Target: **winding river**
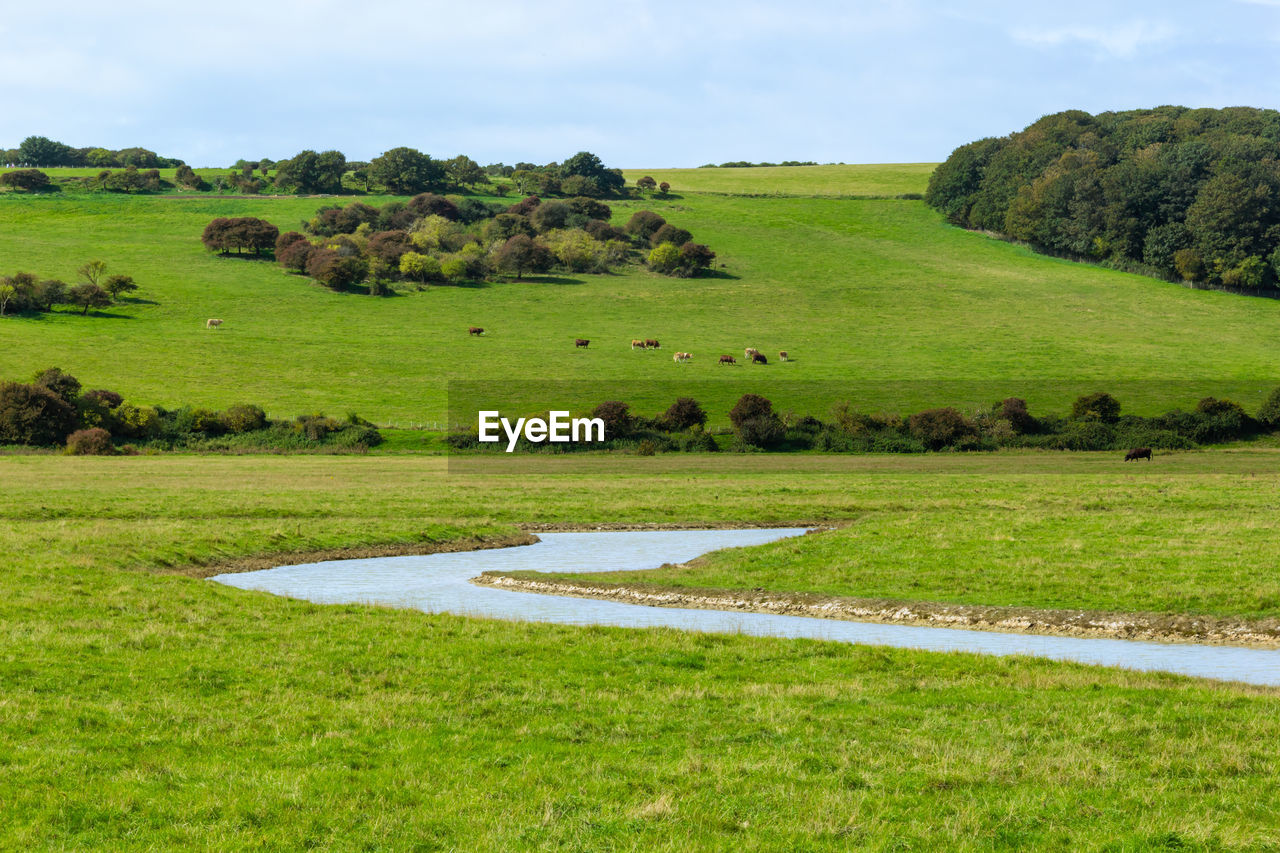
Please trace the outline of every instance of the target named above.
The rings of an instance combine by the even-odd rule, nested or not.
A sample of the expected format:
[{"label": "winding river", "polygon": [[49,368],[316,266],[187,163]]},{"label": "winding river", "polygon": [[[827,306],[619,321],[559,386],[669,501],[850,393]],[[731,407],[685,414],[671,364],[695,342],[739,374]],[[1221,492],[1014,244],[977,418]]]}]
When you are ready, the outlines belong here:
[{"label": "winding river", "polygon": [[535,545],[489,550],[322,562],[216,576],[212,580],[232,586],[322,603],[366,603],[500,619],[630,627],[660,627],[761,636],[816,639],[939,651],[961,651],[1000,655],[1022,654],[1052,659],[1280,686],[1280,651],[1233,647],[1032,635],[846,621],[808,617],[693,609],[648,607],[612,601],[525,593],[469,583],[483,571],[536,571],[599,572],[652,569],[666,563],[684,562],[716,549],[757,545],[805,533],[803,528],[775,529],[545,533]]}]

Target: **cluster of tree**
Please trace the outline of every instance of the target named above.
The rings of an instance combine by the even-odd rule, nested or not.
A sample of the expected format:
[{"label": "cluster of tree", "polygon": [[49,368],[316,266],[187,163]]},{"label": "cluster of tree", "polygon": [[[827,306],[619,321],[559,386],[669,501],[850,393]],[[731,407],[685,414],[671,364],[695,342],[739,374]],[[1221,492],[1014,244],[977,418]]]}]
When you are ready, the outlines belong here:
[{"label": "cluster of tree", "polygon": [[691,234],[649,211],[637,211],[623,229],[611,225],[612,209],[599,200],[587,197],[545,201],[535,196],[509,206],[421,192],[406,202],[394,201],[377,208],[360,202],[322,207],[304,226],[308,233],[293,231],[275,235],[274,225],[250,218],[213,220],[206,228],[203,240],[208,248],[224,252],[248,247],[263,253],[270,237],[276,261],[286,268],[309,276],[334,290],[346,290],[367,281],[370,295],[386,294],[394,281],[407,281],[422,287],[433,282],[483,281],[495,275],[522,275],[560,269],[572,272],[605,272],[643,252],[649,266],[662,274],[691,277],[711,266],[716,254],[704,245],[693,243]]},{"label": "cluster of tree", "polygon": [[75,148],[42,136],[29,136],[15,149],[4,150],[3,161],[12,166],[45,167],[100,167],[171,168],[182,164],[182,160],[163,157],[150,150],[138,147],[114,150],[99,147]]},{"label": "cluster of tree", "polygon": [[[732,427],[729,450],[916,453],[921,452],[994,450],[1003,446],[1086,451],[1119,450],[1140,447],[1179,449],[1244,439],[1268,432],[1280,432],[1280,391],[1277,387],[1253,417],[1233,401],[1206,397],[1190,412],[1177,410],[1155,417],[1122,415],[1119,401],[1102,391],[1078,397],[1068,417],[1034,417],[1021,398],[1008,398],[969,416],[950,406],[907,415],[862,413],[845,403],[834,408],[830,420],[776,413],[770,400],[755,394],[743,395],[728,414]],[[635,450],[640,452],[716,450],[721,447],[705,429],[707,414],[696,401],[682,397],[665,412],[649,420],[632,414],[629,404],[612,400],[598,405],[590,415],[604,420],[606,441],[558,445],[534,444],[522,439],[518,447],[526,451],[549,452],[594,449]],[[483,449],[474,430],[451,434],[447,440],[454,449]]]},{"label": "cluster of tree", "polygon": [[667,181],[658,182],[651,176],[644,176],[636,180],[636,188],[641,191],[656,191],[663,196],[667,195],[670,189],[670,185]]},{"label": "cluster of tree", "polygon": [[101,309],[119,301],[127,294],[137,290],[138,286],[131,276],[120,274],[106,275],[106,262],[94,259],[77,269],[79,280],[74,286],[57,279],[43,279],[29,272],[19,272],[12,275],[0,276],[0,316],[30,312],[52,312],[56,305],[70,305],[80,309],[84,316],[91,309]]},{"label": "cluster of tree", "polygon": [[1211,109],[1163,108],[1099,114],[1071,111],[1046,116],[1019,133],[960,146],[931,176],[926,200],[956,225],[1001,233],[1057,254],[1100,261],[1171,278],[1237,288],[1273,287],[1280,270],[1280,111],[1245,108]]},{"label": "cluster of tree", "polygon": [[0,186],[8,187],[15,190],[29,192],[38,192],[50,189],[51,181],[48,175],[38,169],[31,169],[20,169],[0,174]]},{"label": "cluster of tree", "polygon": [[377,445],[383,438],[373,425],[353,414],[342,421],[317,414],[300,416],[292,421],[270,421],[259,406],[242,404],[219,411],[187,406],[173,410],[129,403],[118,393],[103,389],[83,391],[80,381],[56,367],[37,373],[31,383],[0,382],[0,444],[44,447],[65,446],[68,453],[103,455],[137,451],[138,446],[156,449],[310,449],[320,446],[336,449],[361,449]]},{"label": "cluster of tree", "polygon": [[509,176],[516,190],[523,195],[605,198],[624,195],[625,179],[620,170],[606,167],[598,156],[590,152],[582,151],[560,163],[551,163],[541,167],[528,163],[518,163]]},{"label": "cluster of tree", "polygon": [[698,168],[744,168],[763,167],[786,166],[815,166],[820,164],[814,161],[793,161],[789,160],[778,163],[764,162],[755,163],[744,161],[732,161],[719,164],[710,163],[702,165]]},{"label": "cluster of tree", "polygon": [[257,256],[274,251],[279,234],[279,229],[271,223],[256,217],[242,217],[230,218],[220,217],[211,221],[203,231],[201,239],[207,250],[228,254],[233,250],[238,254],[247,249],[252,251]]}]

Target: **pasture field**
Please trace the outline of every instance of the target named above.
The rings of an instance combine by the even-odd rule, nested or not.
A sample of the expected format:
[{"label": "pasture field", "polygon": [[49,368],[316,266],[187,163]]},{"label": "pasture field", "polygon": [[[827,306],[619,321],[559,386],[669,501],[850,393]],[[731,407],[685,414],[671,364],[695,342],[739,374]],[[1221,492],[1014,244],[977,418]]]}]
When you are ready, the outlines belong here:
[{"label": "pasture field", "polygon": [[[0,320],[0,377],[24,379],[43,367],[59,365],[92,387],[108,387],[139,403],[222,407],[239,402],[258,402],[274,416],[355,411],[385,426],[442,428],[449,380],[479,380],[503,388],[524,413],[545,409],[549,392],[538,381],[593,381],[651,415],[692,390],[720,427],[734,399],[748,391],[766,394],[780,410],[823,415],[843,399],[864,410],[904,411],[951,404],[970,409],[1013,394],[1028,399],[1034,412],[1064,413],[1078,394],[1110,389],[1129,411],[1152,414],[1211,395],[1232,397],[1252,411],[1280,380],[1280,302],[1209,292],[1036,255],[1024,248],[948,226],[920,201],[816,198],[746,198],[688,192],[681,199],[616,202],[615,222],[643,207],[657,210],[719,253],[715,276],[683,281],[630,266],[615,275],[555,275],[475,287],[441,286],[388,298],[329,292],[264,260],[213,256],[198,241],[204,225],[215,216],[257,215],[290,230],[329,200],[312,198],[128,197],[92,194],[0,198],[0,272],[25,270],[74,282],[77,266],[94,257],[141,283],[137,298],[87,318],[69,310]],[[791,352],[792,363],[730,368],[716,365],[719,353],[740,355],[746,345]],[[629,340],[658,337],[663,350],[633,353]],[[674,365],[669,354],[678,349],[695,353],[692,364]],[[601,400],[583,394],[566,402],[585,409]],[[217,332],[204,329],[209,316],[227,321]],[[490,330],[483,339],[466,336],[471,324]],[[574,337],[591,338],[591,349],[574,351]]]},{"label": "pasture field", "polygon": [[[0,469],[0,768],[0,847],[11,849],[850,849],[1271,849],[1280,843],[1280,782],[1274,772],[1280,735],[1280,692],[1040,661],[695,634],[499,623],[362,606],[319,606],[225,587],[192,577],[246,555],[505,535],[513,523],[852,520],[848,535],[826,534],[721,556],[709,561],[785,585],[791,563],[816,571],[834,541],[847,561],[813,583],[855,585],[849,559],[884,566],[886,549],[918,565],[939,564],[971,600],[1044,599],[1145,604],[1181,561],[1202,561],[1203,608],[1231,612],[1275,611],[1266,582],[1232,570],[1230,539],[1273,566],[1277,544],[1258,530],[1277,493],[1273,452],[1214,452],[1165,457],[1138,471],[1107,454],[935,455],[921,458],[782,456],[472,459],[463,471],[433,457],[2,457]],[[1177,546],[1170,561],[1125,560],[1095,539],[1145,523]],[[1024,574],[1038,556],[1047,588],[991,581],[991,574]],[[1115,563],[1127,584],[1092,590],[1100,557]],[[1017,538],[1027,561],[1010,559],[1007,537]],[[937,594],[928,574],[916,595]],[[970,526],[991,536],[982,548]]]},{"label": "pasture field", "polygon": [[623,173],[629,184],[646,175],[671,184],[671,194],[680,195],[689,192],[757,196],[835,197],[858,198],[886,198],[906,194],[926,192],[929,177],[937,164],[919,163],[913,164],[827,165],[794,167],[624,169]]}]

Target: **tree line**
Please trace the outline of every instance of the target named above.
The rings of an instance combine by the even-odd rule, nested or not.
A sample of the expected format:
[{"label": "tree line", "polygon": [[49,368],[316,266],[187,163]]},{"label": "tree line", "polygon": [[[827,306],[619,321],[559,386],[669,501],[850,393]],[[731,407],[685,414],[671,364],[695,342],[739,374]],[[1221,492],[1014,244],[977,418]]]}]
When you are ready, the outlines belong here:
[{"label": "tree line", "polygon": [[121,394],[105,389],[84,390],[80,381],[57,367],[37,372],[31,382],[0,382],[0,444],[33,447],[62,447],[72,455],[110,455],[136,453],[140,447],[157,450],[180,449],[213,451],[242,449],[277,450],[337,450],[360,451],[380,444],[383,438],[373,424],[352,413],[340,421],[321,414],[303,414],[290,421],[271,421],[260,406],[240,403],[219,411],[189,406],[172,409],[129,403]]},{"label": "tree line", "polygon": [[28,136],[17,148],[4,150],[2,159],[6,165],[39,168],[64,167],[108,167],[125,168],[131,166],[139,169],[172,168],[184,164],[180,159],[163,157],[148,149],[136,147],[115,150],[98,147],[77,148],[42,136]]},{"label": "tree line", "polygon": [[60,279],[44,278],[29,272],[18,272],[11,275],[0,276],[0,316],[36,312],[51,313],[57,305],[69,305],[79,309],[82,315],[87,315],[90,310],[105,308],[124,299],[126,295],[137,290],[138,286],[132,276],[121,274],[107,274],[107,264],[100,260],[92,260],[77,269],[78,283],[70,285]]},{"label": "tree line", "polygon": [[649,210],[636,211],[623,227],[611,225],[612,209],[603,202],[586,196],[554,201],[531,196],[515,204],[488,203],[472,198],[420,193],[406,202],[395,201],[376,207],[361,202],[324,206],[299,230],[282,233],[271,223],[252,217],[214,219],[205,228],[201,241],[211,252],[271,254],[280,265],[342,292],[364,284],[371,295],[387,294],[395,281],[422,287],[441,282],[486,281],[497,275],[515,276],[561,270],[575,273],[608,271],[615,266],[639,260],[658,273],[691,278],[711,267],[716,255],[709,247],[693,242],[692,234]]},{"label": "tree line", "polygon": [[[912,453],[951,451],[989,451],[1007,447],[1086,451],[1124,450],[1133,448],[1186,449],[1280,432],[1280,391],[1277,387],[1253,416],[1232,400],[1205,397],[1190,411],[1175,410],[1152,418],[1122,414],[1120,401],[1107,392],[1095,392],[1077,397],[1067,416],[1032,416],[1024,399],[1011,397],[968,415],[953,407],[936,408],[905,415],[861,412],[848,403],[836,405],[827,419],[778,413],[770,400],[756,394],[744,394],[727,414],[733,429],[724,447],[705,428],[707,413],[695,399],[680,398],[666,411],[648,419],[634,412],[625,401],[607,401],[593,408],[591,415],[605,423],[605,441],[551,445],[520,439],[516,448],[529,452],[613,449],[648,454],[675,451],[788,451]],[[485,450],[474,427],[449,434],[446,442],[456,450]]]},{"label": "tree line", "polygon": [[932,174],[925,200],[957,225],[999,233],[1056,254],[1097,261],[1166,278],[1239,289],[1275,288],[1280,280],[1280,111],[1248,108],[1198,109],[1169,106],[1098,114],[1070,110],[1046,116],[1021,131],[1004,137],[983,139],[959,147]]}]

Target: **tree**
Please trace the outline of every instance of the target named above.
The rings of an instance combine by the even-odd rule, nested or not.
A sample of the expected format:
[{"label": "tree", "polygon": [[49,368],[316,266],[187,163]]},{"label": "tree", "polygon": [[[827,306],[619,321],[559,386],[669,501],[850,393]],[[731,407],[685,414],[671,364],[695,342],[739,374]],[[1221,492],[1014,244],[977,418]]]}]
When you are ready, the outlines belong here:
[{"label": "tree", "polygon": [[198,190],[207,185],[203,180],[190,166],[183,164],[177,168],[175,175],[176,182],[182,187],[193,190]]},{"label": "tree", "polygon": [[5,173],[0,176],[0,185],[11,187],[16,190],[28,192],[37,192],[48,188],[51,182],[48,175],[38,169],[24,169]]},{"label": "tree", "polygon": [[18,149],[20,162],[26,165],[38,167],[53,167],[67,165],[67,160],[70,154],[69,146],[42,136],[30,136],[23,140]]},{"label": "tree", "polygon": [[92,260],[84,264],[76,270],[82,282],[91,284],[98,285],[100,279],[105,272],[107,266],[105,262],[100,260]]},{"label": "tree", "polygon": [[704,245],[691,242],[687,242],[680,247],[680,257],[679,266],[680,274],[684,277],[692,277],[697,275],[703,270],[711,266],[717,254]]},{"label": "tree", "polygon": [[245,249],[252,249],[255,255],[260,255],[265,251],[274,251],[276,241],[279,236],[279,229],[274,225],[264,220],[254,217],[243,217],[231,218],[219,217],[209,223],[202,234],[201,240],[208,250],[228,254],[233,248],[238,255]]},{"label": "tree", "polygon": [[69,403],[73,403],[83,387],[78,379],[56,367],[51,367],[36,373],[33,378],[33,382],[37,385],[48,389]]},{"label": "tree", "polygon": [[495,258],[498,268],[510,272],[515,272],[518,281],[525,272],[542,272],[549,269],[554,261],[554,257],[548,248],[534,239],[524,234],[518,234],[508,239],[498,251]]},{"label": "tree", "polygon": [[39,309],[45,311],[51,311],[54,305],[64,303],[67,299],[67,285],[63,282],[54,278],[37,283],[32,292],[33,300]]},{"label": "tree", "polygon": [[68,292],[68,298],[71,304],[82,307],[82,315],[87,316],[88,310],[109,307],[112,303],[111,297],[106,291],[96,284],[86,282],[72,287]]},{"label": "tree", "polygon": [[332,150],[321,153],[309,149],[300,152],[292,158],[276,163],[276,182],[278,186],[292,188],[299,194],[334,193],[342,192],[341,179],[346,170],[346,158],[340,151]]},{"label": "tree", "polygon": [[636,180],[636,188],[642,190],[651,191],[655,189],[658,184],[652,176],[644,176]]},{"label": "tree", "polygon": [[651,246],[656,246],[665,243],[670,243],[678,247],[682,246],[691,240],[692,234],[687,230],[665,223],[650,235],[649,240]]},{"label": "tree", "polygon": [[667,195],[670,189],[670,185],[667,181],[662,181],[658,186],[659,193],[664,196]]},{"label": "tree", "polygon": [[442,165],[416,149],[405,147],[400,147],[389,150],[370,162],[370,175],[376,181],[383,184],[390,193],[401,195],[410,195],[428,190],[441,188],[445,178],[445,171]]},{"label": "tree", "polygon": [[472,186],[489,183],[490,181],[487,173],[478,163],[465,155],[460,155],[444,163],[444,167],[450,183],[459,187]]},{"label": "tree", "polygon": [[629,404],[619,401],[605,401],[595,407],[591,417],[600,419],[604,424],[604,434],[606,439],[619,438],[625,438],[633,432],[636,424],[634,416],[630,412]]},{"label": "tree", "polygon": [[606,168],[598,156],[590,152],[582,151],[564,161],[561,165],[559,171],[562,178],[577,176],[593,179],[602,191],[609,194],[620,192],[625,186],[625,180],[620,170]]},{"label": "tree", "polygon": [[9,304],[17,292],[16,288],[11,284],[0,282],[0,316],[2,316],[7,312]]},{"label": "tree", "polygon": [[116,301],[120,301],[121,296],[125,293],[136,291],[138,287],[133,278],[129,276],[116,274],[108,277],[103,286],[107,293]]}]

